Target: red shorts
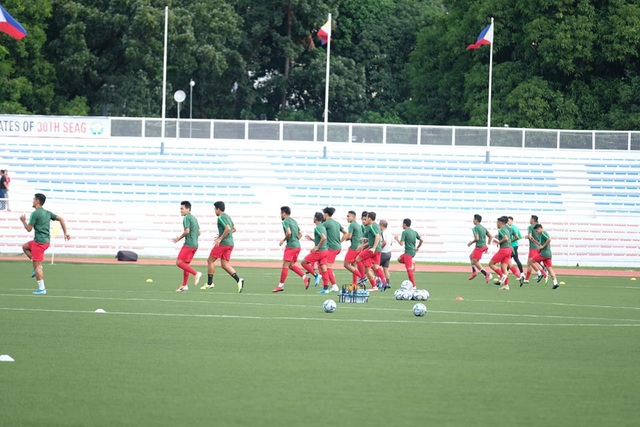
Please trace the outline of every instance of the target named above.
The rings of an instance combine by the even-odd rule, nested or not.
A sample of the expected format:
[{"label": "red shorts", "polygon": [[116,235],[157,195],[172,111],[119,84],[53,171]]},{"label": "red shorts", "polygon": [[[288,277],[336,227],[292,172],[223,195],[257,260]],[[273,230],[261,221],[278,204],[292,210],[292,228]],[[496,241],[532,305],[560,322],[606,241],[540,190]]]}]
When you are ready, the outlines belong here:
[{"label": "red shorts", "polygon": [[488,246],[485,246],[481,248],[476,247],[472,252],[471,255],[471,259],[476,260],[480,260],[485,252],[488,252]]},{"label": "red shorts", "polygon": [[363,262],[365,267],[369,267],[375,264],[378,265],[380,264],[380,260],[381,252],[375,252],[370,249],[366,249],[361,251],[357,259]]},{"label": "red shorts", "polygon": [[553,267],[552,260],[553,259],[545,257],[539,253],[534,257],[533,256],[533,261],[538,262],[543,262],[545,267]]},{"label": "red shorts", "polygon": [[334,263],[337,256],[341,251],[341,249],[328,249],[327,258],[326,260],[327,264],[331,264]]},{"label": "red shorts", "polygon": [[30,251],[31,249],[32,261],[40,262],[44,261],[44,252],[49,248],[49,243],[45,243],[41,244],[31,240],[28,244]]},{"label": "red shorts", "polygon": [[510,262],[512,251],[511,247],[506,247],[508,248],[502,248],[492,257],[491,262],[493,264],[507,264]]},{"label": "red shorts", "polygon": [[528,258],[531,259],[535,258],[539,253],[539,249],[531,249],[530,247]]},{"label": "red shorts", "polygon": [[234,247],[232,246],[227,246],[217,245],[219,246],[214,246],[210,253],[209,258],[222,259],[229,261],[232,252]]},{"label": "red shorts", "polygon": [[180,251],[177,257],[177,259],[182,261],[188,264],[189,263],[193,260],[195,254],[198,248],[194,248],[186,246],[183,246]]},{"label": "red shorts", "polygon": [[356,250],[352,249],[348,249],[348,250],[345,256],[345,262],[350,263],[356,262],[356,259],[360,252]]},{"label": "red shorts", "polygon": [[327,261],[326,261],[328,253],[327,249],[322,251],[311,252],[304,258],[306,262],[313,263],[317,262],[319,266],[320,265],[326,265]]},{"label": "red shorts", "polygon": [[397,261],[405,265],[406,270],[410,270],[414,268],[413,260],[413,256],[409,255],[405,253],[405,254],[400,255],[400,256]]},{"label": "red shorts", "polygon": [[284,251],[283,260],[283,261],[287,261],[295,263],[298,259],[298,257],[301,251],[301,248],[292,248],[286,247]]}]

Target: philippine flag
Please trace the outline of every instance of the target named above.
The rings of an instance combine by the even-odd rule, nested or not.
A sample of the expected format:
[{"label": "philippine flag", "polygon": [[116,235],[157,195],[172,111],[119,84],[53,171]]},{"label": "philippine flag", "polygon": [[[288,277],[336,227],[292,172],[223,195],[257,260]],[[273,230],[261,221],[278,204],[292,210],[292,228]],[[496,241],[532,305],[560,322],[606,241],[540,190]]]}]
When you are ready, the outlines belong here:
[{"label": "philippine flag", "polygon": [[323,45],[327,44],[327,43],[331,36],[331,26],[329,21],[328,21],[318,30],[317,35],[320,39],[321,40],[321,44]]},{"label": "philippine flag", "polygon": [[477,39],[476,43],[468,45],[466,49],[469,50],[478,49],[483,45],[492,44],[493,42],[494,32],[493,23],[483,29]]},{"label": "philippine flag", "polygon": [[3,32],[18,40],[24,38],[27,34],[27,32],[22,25],[18,22],[0,5],[0,32]]}]

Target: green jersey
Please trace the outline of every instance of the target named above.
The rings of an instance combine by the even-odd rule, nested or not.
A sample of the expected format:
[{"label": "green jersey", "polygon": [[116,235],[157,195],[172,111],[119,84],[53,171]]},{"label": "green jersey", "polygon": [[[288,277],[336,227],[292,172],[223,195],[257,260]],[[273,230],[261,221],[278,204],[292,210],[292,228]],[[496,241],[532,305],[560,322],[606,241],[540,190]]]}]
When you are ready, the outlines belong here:
[{"label": "green jersey", "polygon": [[31,213],[29,221],[29,225],[33,226],[34,232],[34,241],[41,244],[50,243],[50,222],[57,219],[57,215],[54,214],[40,207]]},{"label": "green jersey", "polygon": [[510,248],[511,246],[511,232],[510,228],[506,225],[499,229],[498,234],[498,240],[501,241],[505,236],[507,237],[506,241],[500,243],[500,248]]},{"label": "green jersey", "polygon": [[350,242],[350,249],[356,250],[361,243],[361,240],[363,235],[362,230],[362,226],[354,221],[349,223],[348,232],[351,236]]},{"label": "green jersey", "polygon": [[186,230],[188,227],[189,232],[185,237],[185,241],[184,245],[191,248],[198,248],[199,229],[199,225],[197,220],[195,216],[189,213],[183,217],[183,228]]},{"label": "green jersey", "polygon": [[533,240],[531,240],[530,241],[530,246],[529,244],[530,249],[539,249],[539,246],[534,240],[539,241],[539,237],[538,234],[534,230],[535,225],[537,225],[537,223],[533,223],[535,224],[530,224],[528,228],[528,234],[532,236]]},{"label": "green jersey", "polygon": [[327,245],[329,249],[336,250],[341,249],[341,233],[344,229],[338,222],[331,218],[328,218],[323,224],[325,227],[326,231]]},{"label": "green jersey", "polygon": [[[540,250],[540,255],[546,258],[547,258],[551,259],[552,257],[551,249],[550,248],[550,244],[549,244]],[[550,238],[546,231],[541,232],[543,233],[538,234],[538,241],[540,242],[541,246],[550,239]]]},{"label": "green jersey", "polygon": [[368,241],[368,248],[375,252],[381,252],[382,247],[381,246],[381,237],[375,248],[373,247],[375,242],[375,237],[381,233],[378,223],[373,223],[366,227],[364,236]]},{"label": "green jersey", "polygon": [[415,256],[416,252],[416,241],[420,239],[419,234],[414,230],[410,228],[403,229],[401,236],[401,242],[404,242],[404,253],[411,256]]},{"label": "green jersey", "polygon": [[523,238],[517,226],[513,225],[509,226],[509,227],[511,231],[511,246],[514,247],[518,247],[518,241]]},{"label": "green jersey", "polygon": [[282,222],[283,229],[285,233],[286,238],[286,230],[290,228],[291,234],[287,241],[286,247],[291,248],[299,248],[301,247],[299,239],[299,227],[296,221],[290,217],[286,217]]},{"label": "green jersey", "polygon": [[233,232],[234,224],[230,216],[223,212],[218,218],[217,223],[219,234],[220,237],[223,233],[227,225],[230,227],[228,235],[218,244],[224,246],[234,246],[233,235],[232,237]]},{"label": "green jersey", "polygon": [[477,224],[473,227],[472,232],[475,238],[476,234],[478,236],[478,240],[476,242],[476,247],[479,248],[483,248],[487,245],[486,241],[486,237],[488,232],[486,228],[482,225],[481,224]]},{"label": "green jersey", "polygon": [[[322,224],[317,224],[315,228],[314,229],[314,240],[315,246],[319,246],[321,239],[322,234],[326,237],[327,233],[325,226],[321,223]],[[327,242],[326,238],[322,245],[318,249],[318,251],[323,251],[328,249]]]}]

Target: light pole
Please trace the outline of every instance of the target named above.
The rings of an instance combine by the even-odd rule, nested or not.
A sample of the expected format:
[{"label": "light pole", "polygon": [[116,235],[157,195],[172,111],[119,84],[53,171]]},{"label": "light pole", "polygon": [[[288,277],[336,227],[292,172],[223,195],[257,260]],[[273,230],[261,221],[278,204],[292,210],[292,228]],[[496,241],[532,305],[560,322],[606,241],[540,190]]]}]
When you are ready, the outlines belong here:
[{"label": "light pole", "polygon": [[190,121],[189,126],[190,124],[189,129],[190,130],[189,135],[190,139],[192,136],[192,99],[193,89],[195,85],[195,81],[191,78],[189,83],[190,87],[190,97],[189,116]]},{"label": "light pole", "polygon": [[180,114],[180,104],[185,100],[186,96],[185,92],[181,90],[179,90],[174,93],[174,99],[177,103],[177,114],[176,131],[176,135],[178,140],[180,137],[180,130],[179,126]]}]

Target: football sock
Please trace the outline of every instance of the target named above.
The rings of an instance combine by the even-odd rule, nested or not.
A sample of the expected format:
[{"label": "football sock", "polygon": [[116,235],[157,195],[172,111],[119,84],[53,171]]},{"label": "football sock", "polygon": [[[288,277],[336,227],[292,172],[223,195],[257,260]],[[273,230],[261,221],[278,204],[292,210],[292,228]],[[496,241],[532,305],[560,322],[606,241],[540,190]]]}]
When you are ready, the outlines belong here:
[{"label": "football sock", "polygon": [[281,286],[286,280],[288,273],[289,268],[283,267],[281,270],[280,278],[280,282]]},{"label": "football sock", "polygon": [[410,270],[407,271],[407,272],[409,280],[410,280],[414,287],[416,286],[415,283],[415,277],[414,270],[412,269]]},{"label": "football sock", "polygon": [[239,282],[240,279],[236,272],[234,272],[232,276],[236,282]]},{"label": "football sock", "polygon": [[311,263],[304,263],[306,264],[302,264],[302,266],[307,272],[315,277],[316,275],[315,271]]},{"label": "football sock", "polygon": [[180,262],[177,266],[181,269],[189,274],[194,275],[198,273],[188,264],[184,262]]},{"label": "football sock", "polygon": [[484,268],[480,270],[482,274],[486,277],[488,274]]},{"label": "football sock", "polygon": [[511,268],[511,272],[515,275],[513,276],[519,277],[520,275],[520,273],[516,266],[512,266]]},{"label": "football sock", "polygon": [[187,285],[190,274],[189,272],[185,271],[183,271],[183,279],[182,286],[186,286]]},{"label": "football sock", "polygon": [[332,285],[336,285],[336,280],[335,275],[333,269],[327,269],[327,271],[329,278],[330,282]]},{"label": "football sock", "polygon": [[531,270],[527,270],[525,277],[525,279],[527,282],[530,278],[532,272]]},{"label": "football sock", "polygon": [[44,280],[37,280],[37,283],[39,290],[44,290],[45,288]]},{"label": "football sock", "polygon": [[328,270],[325,271],[320,273],[323,281],[323,287],[327,288],[329,284],[329,275]]},{"label": "football sock", "polygon": [[291,266],[290,269],[299,276],[303,278],[304,278],[304,273],[300,267],[294,264],[294,265]]},{"label": "football sock", "polygon": [[360,262],[357,262],[357,269],[360,274],[360,277],[365,277],[365,269],[364,264],[361,260]]},{"label": "football sock", "polygon": [[207,279],[207,283],[210,287],[213,283],[213,274],[208,274]]},{"label": "football sock", "polygon": [[476,271],[476,267],[475,266],[471,266],[472,272],[473,273],[477,272]]}]

